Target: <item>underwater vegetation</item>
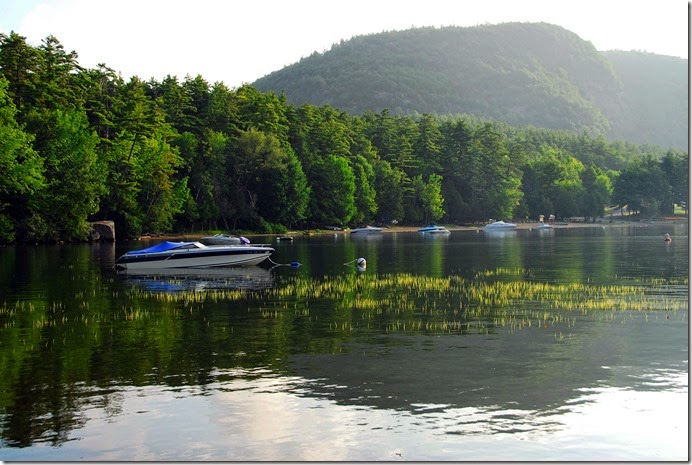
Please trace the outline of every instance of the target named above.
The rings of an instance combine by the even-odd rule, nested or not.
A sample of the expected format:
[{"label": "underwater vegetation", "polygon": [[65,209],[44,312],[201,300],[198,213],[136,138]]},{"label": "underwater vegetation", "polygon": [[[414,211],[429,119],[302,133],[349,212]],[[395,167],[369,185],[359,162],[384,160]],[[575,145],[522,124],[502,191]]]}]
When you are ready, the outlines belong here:
[{"label": "underwater vegetation", "polygon": [[[0,328],[14,327],[29,314],[38,313],[31,323],[34,329],[76,323],[101,323],[107,321],[142,321],[160,318],[161,311],[169,316],[184,313],[191,314],[201,311],[205,305],[229,302],[247,306],[247,312],[257,312],[261,318],[278,319],[286,317],[320,321],[333,330],[349,332],[359,328],[384,331],[410,331],[474,333],[487,333],[498,328],[507,328],[512,331],[530,328],[567,330],[575,326],[580,318],[587,315],[613,320],[635,312],[643,313],[647,321],[651,318],[686,318],[688,307],[688,279],[638,278],[618,277],[618,284],[601,284],[578,282],[559,283],[536,280],[531,270],[501,268],[477,273],[469,279],[454,275],[439,277],[404,274],[348,274],[315,278],[296,274],[285,277],[273,287],[259,290],[239,289],[206,289],[177,292],[153,291],[134,287],[111,297],[118,304],[117,309],[95,310],[85,295],[79,294],[72,303],[56,302],[44,303],[43,312],[36,308],[42,303],[19,301],[13,304],[3,303],[0,307]],[[152,309],[152,301],[159,304]]]}]

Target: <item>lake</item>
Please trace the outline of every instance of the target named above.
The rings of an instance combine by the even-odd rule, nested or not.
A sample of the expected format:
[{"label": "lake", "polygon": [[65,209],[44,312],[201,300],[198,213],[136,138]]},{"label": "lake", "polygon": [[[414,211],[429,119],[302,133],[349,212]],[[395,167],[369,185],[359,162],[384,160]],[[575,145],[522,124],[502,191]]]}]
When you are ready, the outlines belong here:
[{"label": "lake", "polygon": [[[635,225],[517,231],[497,234],[458,230],[445,237],[423,237],[414,232],[390,232],[361,239],[344,234],[297,235],[291,243],[268,236],[251,237],[252,241],[274,243],[273,262],[246,268],[137,275],[117,273],[112,266],[120,254],[155,242],[133,242],[0,248],[0,461],[444,461],[633,461],[689,460],[688,340],[689,256],[687,224],[640,223]],[[357,258],[368,260],[364,270],[354,266]],[[666,231],[673,236],[672,244],[662,241]]]}]

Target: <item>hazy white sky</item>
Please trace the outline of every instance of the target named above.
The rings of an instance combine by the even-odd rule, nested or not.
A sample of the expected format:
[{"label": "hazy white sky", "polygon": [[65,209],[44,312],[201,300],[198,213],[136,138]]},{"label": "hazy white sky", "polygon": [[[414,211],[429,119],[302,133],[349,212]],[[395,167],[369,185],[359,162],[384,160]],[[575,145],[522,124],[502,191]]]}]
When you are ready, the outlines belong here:
[{"label": "hazy white sky", "polygon": [[211,83],[222,81],[232,88],[250,82],[314,53],[327,50],[335,43],[359,35],[424,26],[467,26],[515,21],[547,22],[564,27],[590,42],[599,50],[637,50],[688,58],[689,37],[688,33],[689,3],[683,0],[337,0],[0,0],[0,32],[7,34],[13,31],[25,37],[30,44],[37,45],[48,35],[54,35],[68,51],[77,51],[80,65],[91,68],[103,62],[127,79],[134,75],[144,79],[160,79],[169,74],[183,79],[187,75],[200,75]]}]

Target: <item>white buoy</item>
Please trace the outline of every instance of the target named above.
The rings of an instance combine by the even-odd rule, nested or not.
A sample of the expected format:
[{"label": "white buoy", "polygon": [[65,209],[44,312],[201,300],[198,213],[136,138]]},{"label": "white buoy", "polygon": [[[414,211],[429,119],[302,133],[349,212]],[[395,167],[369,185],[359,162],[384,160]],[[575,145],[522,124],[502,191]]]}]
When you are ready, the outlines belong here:
[{"label": "white buoy", "polygon": [[357,266],[364,268],[365,268],[367,264],[365,258],[360,257],[362,258],[358,258],[356,262]]}]

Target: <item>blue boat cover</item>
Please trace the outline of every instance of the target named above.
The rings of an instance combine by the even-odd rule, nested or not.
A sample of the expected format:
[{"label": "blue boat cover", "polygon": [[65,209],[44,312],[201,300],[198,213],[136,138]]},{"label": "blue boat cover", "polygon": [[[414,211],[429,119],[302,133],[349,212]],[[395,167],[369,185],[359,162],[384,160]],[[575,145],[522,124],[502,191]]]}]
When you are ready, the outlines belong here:
[{"label": "blue boat cover", "polygon": [[162,252],[190,245],[195,243],[193,242],[175,242],[165,241],[163,242],[145,249],[136,250],[127,252],[126,255],[144,254],[149,253]]}]

